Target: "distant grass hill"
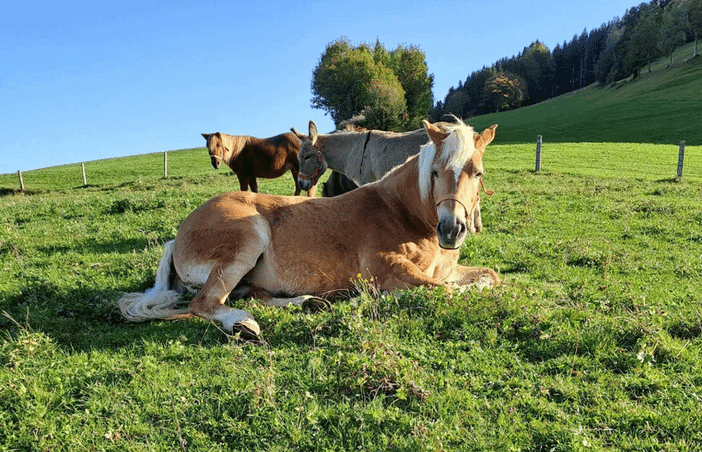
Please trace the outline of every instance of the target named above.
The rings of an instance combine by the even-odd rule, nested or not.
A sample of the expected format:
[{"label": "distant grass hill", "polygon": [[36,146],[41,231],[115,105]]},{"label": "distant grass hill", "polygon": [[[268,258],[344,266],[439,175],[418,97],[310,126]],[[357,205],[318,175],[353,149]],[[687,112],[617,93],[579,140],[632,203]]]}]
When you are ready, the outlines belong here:
[{"label": "distant grass hill", "polygon": [[690,145],[702,145],[702,58],[691,59],[693,42],[677,51],[673,66],[667,68],[668,58],[664,58],[652,65],[652,73],[648,74],[645,68],[636,80],[627,79],[606,87],[596,85],[531,106],[510,111],[470,118],[466,121],[480,130],[494,123],[499,123],[496,144],[535,142],[537,135],[543,135],[544,142],[591,142],[678,143],[683,139]]}]

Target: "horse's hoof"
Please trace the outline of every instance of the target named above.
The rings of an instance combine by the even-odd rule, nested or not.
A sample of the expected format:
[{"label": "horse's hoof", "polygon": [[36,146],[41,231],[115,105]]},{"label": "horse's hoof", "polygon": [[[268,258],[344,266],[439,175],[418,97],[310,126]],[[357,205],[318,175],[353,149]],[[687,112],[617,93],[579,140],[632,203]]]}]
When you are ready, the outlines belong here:
[{"label": "horse's hoof", "polygon": [[260,333],[261,333],[259,324],[253,319],[247,319],[240,322],[235,323],[232,328],[232,333],[239,333],[239,337],[243,340],[253,342],[260,342]]},{"label": "horse's hoof", "polygon": [[302,308],[311,312],[318,312],[324,310],[329,309],[331,305],[328,300],[318,297],[311,296],[305,299],[302,304]]},{"label": "horse's hoof", "polygon": [[476,288],[480,291],[486,288],[491,289],[500,284],[499,278],[495,272],[491,271],[490,273],[486,273],[481,276],[474,284]]}]

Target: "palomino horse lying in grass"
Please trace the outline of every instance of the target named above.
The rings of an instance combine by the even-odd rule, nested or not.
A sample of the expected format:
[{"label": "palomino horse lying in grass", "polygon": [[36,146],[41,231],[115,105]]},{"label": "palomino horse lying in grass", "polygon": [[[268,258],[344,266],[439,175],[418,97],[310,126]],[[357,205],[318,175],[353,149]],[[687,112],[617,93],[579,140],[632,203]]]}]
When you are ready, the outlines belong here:
[{"label": "palomino horse lying in grass", "polygon": [[[256,177],[276,178],[282,175],[288,170],[292,173],[295,185],[295,195],[299,194],[301,190],[298,181],[299,161],[297,157],[300,142],[296,135],[290,132],[268,138],[262,139],[244,135],[228,135],[217,132],[210,134],[201,134],[206,140],[212,165],[216,170],[224,161],[238,177],[241,191],[246,191],[250,186],[252,192],[258,192]],[[308,196],[314,196],[317,187],[312,186],[305,188]]]},{"label": "palomino horse lying in grass", "polygon": [[[261,328],[247,311],[229,308],[225,303],[229,296],[258,298],[271,305],[299,304],[351,288],[355,278],[372,279],[379,290],[392,290],[424,285],[438,285],[491,287],[499,283],[498,275],[491,269],[458,265],[459,249],[469,232],[474,232],[472,213],[478,200],[485,148],[495,137],[495,125],[478,134],[461,122],[447,132],[425,121],[424,125],[431,140],[413,157],[377,182],[363,186],[340,197],[311,199],[237,192],[220,195],[207,201],[185,219],[173,241],[168,242],[157,273],[155,287],[144,293],[126,294],[119,302],[123,314],[128,320],[138,321],[154,318],[175,318],[194,315],[221,322],[225,330],[237,330],[258,336]],[[202,287],[186,309],[177,309],[180,292],[174,289],[183,285]],[[335,227],[327,227],[328,216],[335,217]],[[177,274],[171,279],[172,268]]]}]

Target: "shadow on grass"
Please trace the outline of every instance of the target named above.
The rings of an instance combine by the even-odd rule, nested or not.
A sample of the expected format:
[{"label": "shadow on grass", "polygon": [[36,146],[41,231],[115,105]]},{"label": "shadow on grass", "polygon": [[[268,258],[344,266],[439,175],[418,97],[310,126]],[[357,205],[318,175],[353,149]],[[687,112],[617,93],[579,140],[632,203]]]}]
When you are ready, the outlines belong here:
[{"label": "shadow on grass", "polygon": [[[122,293],[113,290],[85,289],[62,290],[47,281],[35,281],[18,295],[6,300],[0,304],[0,312],[7,314],[0,316],[0,330],[5,330],[12,335],[20,326],[30,331],[42,333],[51,338],[54,343],[68,353],[108,349],[120,349],[136,342],[149,341],[166,343],[184,336],[196,338],[198,346],[218,346],[230,339],[212,323],[196,319],[187,319],[175,321],[157,320],[151,322],[135,323],[126,321],[122,316],[116,303]],[[136,288],[133,290],[143,290],[146,288]]]}]

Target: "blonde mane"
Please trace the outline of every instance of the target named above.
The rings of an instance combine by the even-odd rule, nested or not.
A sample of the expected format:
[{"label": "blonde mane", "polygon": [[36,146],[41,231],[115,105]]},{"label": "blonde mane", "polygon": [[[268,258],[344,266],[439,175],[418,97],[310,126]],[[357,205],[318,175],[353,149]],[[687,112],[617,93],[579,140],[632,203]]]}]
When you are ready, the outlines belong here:
[{"label": "blonde mane", "polygon": [[251,137],[246,135],[233,135],[221,134],[222,142],[227,151],[223,157],[227,161],[236,159],[244,148]]},{"label": "blonde mane", "polygon": [[457,123],[443,126],[450,135],[442,142],[441,150],[442,149],[441,155],[436,156],[436,146],[431,140],[426,144],[421,146],[418,161],[418,181],[421,199],[424,200],[428,199],[431,188],[431,178],[432,166],[436,158],[437,163],[451,167],[456,175],[460,174],[468,160],[471,159],[475,150],[475,145],[473,137],[474,131],[472,127],[465,124],[460,119],[456,118]]}]

